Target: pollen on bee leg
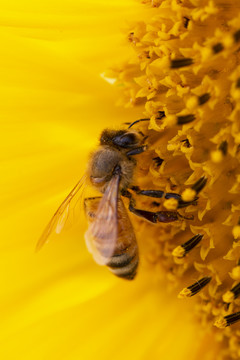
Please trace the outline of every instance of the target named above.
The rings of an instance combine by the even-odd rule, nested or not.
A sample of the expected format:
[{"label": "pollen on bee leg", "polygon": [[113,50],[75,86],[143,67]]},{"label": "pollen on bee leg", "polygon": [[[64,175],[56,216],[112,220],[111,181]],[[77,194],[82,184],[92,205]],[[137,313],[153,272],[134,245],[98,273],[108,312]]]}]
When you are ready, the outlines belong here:
[{"label": "pollen on bee leg", "polygon": [[186,188],[182,194],[182,197],[183,201],[188,202],[193,201],[195,199],[196,195],[196,191],[190,188],[187,189]]},{"label": "pollen on bee leg", "polygon": [[189,240],[182,244],[183,245],[178,246],[173,250],[172,255],[179,258],[183,257],[194,248],[198,245],[198,243],[202,240],[203,236],[202,234],[197,234]]},{"label": "pollen on bee leg", "polygon": [[164,205],[165,208],[169,210],[176,210],[178,207],[178,200],[174,198],[170,198],[165,200],[163,205]]},{"label": "pollen on bee leg", "polygon": [[240,311],[235,313],[234,313],[217,319],[214,324],[216,327],[220,328],[224,328],[233,324],[239,321],[240,319]]},{"label": "pollen on bee leg", "polygon": [[178,294],[178,298],[182,299],[184,298],[191,297],[198,293],[200,291],[210,282],[212,278],[210,277],[204,277],[202,278],[193,284],[184,289]]}]

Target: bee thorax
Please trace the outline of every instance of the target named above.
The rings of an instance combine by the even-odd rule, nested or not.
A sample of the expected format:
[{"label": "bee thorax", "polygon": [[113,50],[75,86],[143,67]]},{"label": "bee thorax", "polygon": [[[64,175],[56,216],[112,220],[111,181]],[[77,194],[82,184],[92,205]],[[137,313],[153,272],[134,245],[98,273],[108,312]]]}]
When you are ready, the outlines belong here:
[{"label": "bee thorax", "polygon": [[131,181],[133,176],[133,172],[135,165],[135,160],[127,158],[127,156],[118,150],[108,146],[103,146],[93,154],[92,159],[89,164],[90,182],[102,192],[105,192],[105,190],[114,173],[115,168],[119,166],[120,172],[120,184],[119,186],[120,190],[128,186]]}]

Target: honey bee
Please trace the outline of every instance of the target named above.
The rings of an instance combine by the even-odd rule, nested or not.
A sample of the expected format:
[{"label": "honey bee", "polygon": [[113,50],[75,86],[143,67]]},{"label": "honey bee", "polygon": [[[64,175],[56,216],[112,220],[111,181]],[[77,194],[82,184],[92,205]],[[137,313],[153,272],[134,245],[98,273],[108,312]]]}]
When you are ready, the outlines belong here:
[{"label": "honey bee", "polygon": [[[96,262],[101,265],[106,265],[113,274],[121,278],[131,280],[135,278],[138,269],[139,257],[138,246],[134,231],[126,209],[120,196],[125,196],[130,199],[129,210],[138,216],[153,223],[162,222],[170,222],[178,220],[183,217],[176,211],[162,211],[154,212],[135,208],[131,193],[127,190],[132,189],[138,194],[158,198],[164,197],[168,198],[172,197],[178,199],[179,208],[187,206],[194,202],[186,202],[182,201],[180,195],[173,193],[165,193],[159,190],[141,190],[137,187],[132,186],[136,164],[135,156],[145,151],[147,147],[144,143],[147,137],[143,133],[130,129],[132,125],[126,130],[111,130],[107,129],[102,132],[100,138],[100,144],[97,150],[93,152],[89,161],[85,175],[76,185],[59,207],[55,213],[44,231],[37,244],[37,251],[48,241],[49,236],[54,230],[58,233],[61,231],[68,217],[71,203],[81,192],[84,186],[88,182],[103,195],[99,197],[86,198],[84,201],[84,209],[89,223],[89,227],[85,234],[85,239],[87,247]],[[198,187],[198,191],[205,185],[201,183]]]},{"label": "honey bee", "polygon": [[86,198],[84,201],[84,207],[87,218],[89,222],[89,227],[85,234],[86,245],[88,249],[92,254],[95,261],[99,264],[108,266],[112,273],[119,277],[130,280],[134,278],[136,274],[139,260],[138,247],[134,231],[130,220],[120,195],[122,191],[128,188],[132,181],[135,166],[136,162],[133,156],[146,150],[146,146],[142,144],[146,137],[136,131],[132,130],[107,130],[103,131],[100,137],[100,146],[92,155],[87,167],[86,174],[77,184],[62,203],[47,226],[37,244],[37,251],[47,242],[48,238],[52,231],[60,232],[67,218],[71,202],[82,189],[86,179],[98,190],[103,193],[103,197]]}]

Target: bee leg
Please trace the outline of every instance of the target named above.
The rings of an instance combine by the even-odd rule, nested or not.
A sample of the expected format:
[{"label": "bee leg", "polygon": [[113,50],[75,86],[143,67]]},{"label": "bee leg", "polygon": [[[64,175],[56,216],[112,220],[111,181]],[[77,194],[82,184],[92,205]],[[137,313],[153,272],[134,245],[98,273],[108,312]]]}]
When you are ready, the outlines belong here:
[{"label": "bee leg", "polygon": [[186,207],[190,205],[197,205],[197,201],[198,197],[196,197],[191,201],[187,202],[182,200],[181,195],[180,195],[176,193],[164,193],[164,191],[158,190],[140,190],[138,187],[134,186],[130,188],[138,194],[138,195],[142,195],[155,198],[163,198],[168,199],[173,198],[178,200],[178,208],[182,208]]},{"label": "bee leg", "polygon": [[122,188],[121,193],[122,196],[127,198],[131,200],[132,199],[132,195],[127,189],[123,189]]},{"label": "bee leg", "polygon": [[127,156],[131,156],[135,155],[140,154],[145,151],[146,151],[147,147],[148,146],[145,145],[141,146],[127,152],[126,154]]},{"label": "bee leg", "polygon": [[164,223],[173,222],[178,220],[181,218],[191,220],[194,218],[192,217],[187,217],[189,218],[180,215],[177,211],[165,211],[153,212],[140,209],[136,209],[134,206],[134,202],[135,201],[131,200],[129,206],[129,210],[136,215],[145,219],[153,223],[164,222]]},{"label": "bee leg", "polygon": [[[138,187],[136,186],[132,186],[131,189],[137,193],[135,194],[156,198],[163,198],[168,199],[173,198],[177,200],[178,200],[178,208],[182,208],[186,207],[190,205],[197,205],[197,201],[198,199],[197,195],[193,200],[189,201],[183,201],[181,195],[180,195],[176,193],[164,193],[163,191],[159,190],[142,190]],[[196,195],[204,188],[207,182],[207,177],[206,179],[203,175],[198,181],[193,184],[191,188],[195,191]]]},{"label": "bee leg", "polygon": [[85,213],[88,214],[89,217],[94,217],[94,213],[92,209],[93,209],[95,202],[95,200],[99,200],[97,201],[97,205],[102,197],[101,196],[97,196],[95,197],[89,197],[84,199],[84,205],[83,203],[84,207]]}]

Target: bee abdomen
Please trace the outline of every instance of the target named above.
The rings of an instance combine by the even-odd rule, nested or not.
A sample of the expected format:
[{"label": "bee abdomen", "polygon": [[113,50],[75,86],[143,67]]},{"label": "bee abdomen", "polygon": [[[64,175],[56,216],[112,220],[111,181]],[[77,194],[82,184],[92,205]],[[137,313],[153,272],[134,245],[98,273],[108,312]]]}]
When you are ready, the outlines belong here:
[{"label": "bee abdomen", "polygon": [[117,276],[128,280],[132,280],[136,276],[138,264],[139,260],[137,250],[134,255],[127,254],[129,253],[124,253],[120,255],[116,255],[112,257],[110,261],[107,265],[112,273]]}]

